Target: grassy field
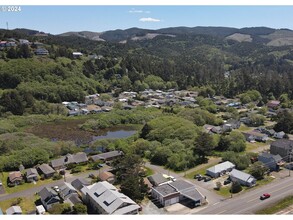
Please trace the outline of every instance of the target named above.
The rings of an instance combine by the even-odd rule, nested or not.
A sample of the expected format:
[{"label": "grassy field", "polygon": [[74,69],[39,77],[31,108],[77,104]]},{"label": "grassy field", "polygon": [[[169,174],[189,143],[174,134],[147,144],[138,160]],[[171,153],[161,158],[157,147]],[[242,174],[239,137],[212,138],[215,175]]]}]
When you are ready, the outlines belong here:
[{"label": "grassy field", "polygon": [[207,169],[217,164],[218,164],[218,162],[214,162],[214,163],[207,164],[206,166],[202,166],[198,169],[195,169],[191,172],[189,172],[187,171],[186,177],[192,179],[193,179],[195,174],[198,174],[205,175],[206,171],[206,169]]},{"label": "grassy field", "polygon": [[17,205],[21,207],[23,214],[25,214],[31,211],[36,210],[35,201],[39,199],[39,196],[37,195],[33,195],[28,197],[15,198],[3,201],[0,202],[0,207],[4,213],[10,206],[14,205]]},{"label": "grassy field", "polygon": [[231,187],[230,185],[226,186],[223,186],[219,189],[221,190],[215,190],[215,192],[221,196],[226,197],[230,197],[231,195],[231,193],[229,191]]},{"label": "grassy field", "polygon": [[43,185],[55,181],[51,179],[40,180],[35,183],[37,184],[31,183],[25,183],[21,185],[19,185],[12,187],[8,187],[7,183],[7,179],[9,175],[9,173],[7,172],[3,172],[0,174],[0,178],[2,182],[6,193],[10,194],[13,193],[29,189],[34,187]]},{"label": "grassy field", "polygon": [[293,196],[291,195],[292,196],[288,196],[281,200],[275,203],[264,209],[262,209],[256,212],[255,214],[273,214],[278,212],[292,205],[293,205]]},{"label": "grassy field", "polygon": [[258,148],[266,146],[270,144],[270,142],[262,143],[264,142],[256,142],[254,143],[246,142],[246,152],[249,152],[254,150]]},{"label": "grassy field", "polygon": [[239,128],[239,129],[236,130],[240,131],[248,131],[252,130],[252,128],[242,124],[241,125]]},{"label": "grassy field", "polygon": [[[248,190],[257,188],[267,184],[273,181],[275,179],[271,177],[265,177],[265,178],[261,180],[257,180],[257,182],[256,186],[252,187],[247,187],[243,186],[242,189],[242,191],[238,193],[243,193]],[[221,190],[215,190],[216,193],[224,197],[230,197],[231,195],[231,193],[229,191],[231,187],[231,184],[227,186],[223,186],[219,189]]]},{"label": "grassy field", "polygon": [[155,172],[151,169],[147,167],[145,167],[146,175],[147,176],[153,175],[154,173]]}]

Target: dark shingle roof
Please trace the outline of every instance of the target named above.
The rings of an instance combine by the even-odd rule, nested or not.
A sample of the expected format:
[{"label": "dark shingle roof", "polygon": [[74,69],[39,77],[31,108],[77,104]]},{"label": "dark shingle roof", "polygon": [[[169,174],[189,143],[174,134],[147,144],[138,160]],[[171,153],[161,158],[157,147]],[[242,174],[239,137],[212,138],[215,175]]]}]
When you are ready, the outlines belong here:
[{"label": "dark shingle roof", "polygon": [[163,185],[155,187],[154,189],[158,192],[163,196],[166,196],[172,194],[178,193],[177,190],[168,184],[163,184]]},{"label": "dark shingle roof", "polygon": [[41,171],[42,172],[45,174],[50,174],[55,173],[55,172],[52,167],[51,167],[47,164],[43,164],[38,167]]},{"label": "dark shingle roof", "polygon": [[123,152],[121,151],[112,151],[108,152],[92,156],[91,157],[94,161],[101,160],[106,160],[110,158],[117,157],[123,155]]},{"label": "dark shingle roof", "polygon": [[86,180],[82,178],[79,178],[71,182],[71,184],[75,189],[79,190],[84,186],[86,186],[91,185],[89,184],[91,183]]},{"label": "dark shingle roof", "polygon": [[280,139],[271,143],[271,146],[274,146],[280,148],[287,149],[285,150],[293,149],[293,140],[284,139]]},{"label": "dark shingle roof", "polygon": [[147,177],[150,182],[154,185],[156,186],[160,184],[169,181],[165,178],[164,178],[162,174],[154,174],[154,175]]},{"label": "dark shingle roof", "polygon": [[48,187],[44,187],[39,193],[39,197],[40,196],[42,200],[46,201],[52,197],[58,197],[59,199],[58,194],[55,190],[54,190]]}]

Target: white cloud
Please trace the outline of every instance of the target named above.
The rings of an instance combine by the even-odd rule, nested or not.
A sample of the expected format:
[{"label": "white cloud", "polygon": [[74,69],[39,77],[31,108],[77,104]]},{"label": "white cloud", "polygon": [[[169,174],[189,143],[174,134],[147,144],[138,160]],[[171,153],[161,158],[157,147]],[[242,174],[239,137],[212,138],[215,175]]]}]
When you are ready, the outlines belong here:
[{"label": "white cloud", "polygon": [[133,9],[127,12],[132,13],[143,13],[143,11],[141,10],[137,10]]},{"label": "white cloud", "polygon": [[150,13],[150,11],[137,10],[137,9],[132,8],[132,9],[127,12],[130,13]]},{"label": "white cloud", "polygon": [[153,18],[147,17],[149,18],[140,18],[139,21],[144,22],[159,22],[162,20]]}]

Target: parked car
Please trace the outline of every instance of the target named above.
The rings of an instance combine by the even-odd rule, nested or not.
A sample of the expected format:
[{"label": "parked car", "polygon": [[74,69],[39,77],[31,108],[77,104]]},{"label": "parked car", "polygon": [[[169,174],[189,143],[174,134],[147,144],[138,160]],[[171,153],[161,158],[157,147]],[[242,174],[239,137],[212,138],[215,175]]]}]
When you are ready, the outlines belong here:
[{"label": "parked car", "polygon": [[204,177],[204,182],[212,181],[211,180],[211,178],[209,177]]},{"label": "parked car", "polygon": [[89,173],[89,178],[90,178],[94,179],[95,177],[95,176],[92,172],[90,175]]},{"label": "parked car", "polygon": [[98,167],[101,168],[105,165],[103,164],[98,164]]},{"label": "parked car", "polygon": [[291,163],[286,165],[285,164],[285,168],[290,169],[288,170],[293,170],[293,163]]},{"label": "parked car", "polygon": [[264,200],[268,198],[270,198],[270,194],[266,193],[264,193],[264,194],[260,196],[260,200]]},{"label": "parked car", "polygon": [[231,180],[230,179],[226,179],[224,182],[224,185],[230,184],[231,182]]},{"label": "parked car", "polygon": [[199,181],[203,180],[205,178],[202,176],[200,176],[196,179]]},{"label": "parked car", "polygon": [[197,178],[201,177],[203,176],[201,174],[196,174],[195,176],[194,174],[194,179],[199,179]]}]

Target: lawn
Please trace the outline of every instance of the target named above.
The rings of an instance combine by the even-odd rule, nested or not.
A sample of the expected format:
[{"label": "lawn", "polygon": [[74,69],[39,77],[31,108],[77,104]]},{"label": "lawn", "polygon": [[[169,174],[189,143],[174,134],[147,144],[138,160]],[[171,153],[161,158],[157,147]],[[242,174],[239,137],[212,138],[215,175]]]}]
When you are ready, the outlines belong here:
[{"label": "lawn", "polygon": [[241,126],[236,130],[241,131],[248,131],[254,129],[245,125],[241,124]]},{"label": "lawn", "polygon": [[273,204],[266,208],[260,210],[255,213],[256,214],[273,214],[278,212],[292,205],[293,205],[293,196],[291,195],[292,196],[288,196],[281,200]]},{"label": "lawn", "polygon": [[198,174],[205,175],[206,173],[206,169],[207,169],[219,163],[217,162],[219,161],[212,163],[208,164],[205,166],[198,165],[201,167],[197,169],[196,169],[193,171],[188,173],[188,170],[186,176],[186,177],[192,179],[194,178],[194,175]]},{"label": "lawn", "polygon": [[[238,193],[243,193],[248,190],[257,188],[267,184],[273,181],[275,179],[269,176],[261,180],[257,180],[256,186],[252,187],[250,187],[242,186],[242,191]],[[219,189],[221,190],[215,190],[216,193],[224,197],[230,197],[231,195],[231,193],[229,191],[231,187],[231,184],[227,185],[229,186],[223,186]]]},{"label": "lawn", "polygon": [[37,184],[31,183],[25,183],[21,185],[19,185],[12,187],[8,187],[7,183],[7,179],[9,175],[9,173],[7,172],[3,172],[0,174],[0,178],[2,182],[6,193],[10,194],[21,191],[29,189],[34,187],[43,185],[55,181],[51,179],[40,180],[35,183]]},{"label": "lawn", "polygon": [[230,185],[226,186],[223,186],[219,189],[221,190],[215,190],[215,192],[221,196],[226,197],[230,197],[231,195],[231,193],[229,191],[231,187]]},{"label": "lawn", "polygon": [[145,167],[146,176],[150,176],[154,174],[154,171],[151,169],[147,167]]},{"label": "lawn", "polygon": [[27,197],[13,198],[8,200],[2,201],[0,203],[0,207],[4,213],[6,210],[7,209],[13,205],[19,205],[21,208],[24,214],[25,214],[31,211],[36,210],[35,201],[39,199],[39,196],[37,195],[34,195]]},{"label": "lawn", "polygon": [[270,142],[262,143],[264,142],[256,142],[254,143],[246,142],[246,152],[249,152],[256,149],[260,147],[262,147],[266,146],[270,144]]}]

